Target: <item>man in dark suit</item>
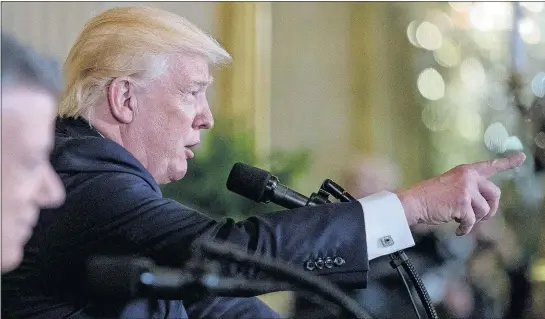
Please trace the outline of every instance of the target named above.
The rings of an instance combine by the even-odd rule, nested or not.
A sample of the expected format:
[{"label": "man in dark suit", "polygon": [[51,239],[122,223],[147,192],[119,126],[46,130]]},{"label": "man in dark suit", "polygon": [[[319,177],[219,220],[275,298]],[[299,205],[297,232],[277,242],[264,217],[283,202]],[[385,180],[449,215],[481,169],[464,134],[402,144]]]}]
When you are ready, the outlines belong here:
[{"label": "man in dark suit", "polygon": [[2,240],[1,268],[2,272],[10,271],[22,261],[24,244],[29,239],[41,208],[59,206],[64,201],[64,190],[48,159],[53,143],[56,102],[61,88],[59,71],[54,61],[41,56],[29,48],[22,45],[12,36],[2,33],[1,38],[1,110],[2,132],[1,172],[2,182],[1,200]]},{"label": "man in dark suit", "polygon": [[[521,165],[524,155],[458,167],[438,177],[397,193],[382,192],[351,203],[339,203],[289,210],[236,222],[230,219],[215,221],[174,201],[162,197],[158,185],[184,178],[187,168],[187,160],[193,157],[193,147],[200,143],[200,131],[213,127],[213,119],[204,93],[211,82],[209,66],[230,59],[228,53],[211,38],[182,18],[158,9],[137,6],[111,9],[92,19],[85,27],[69,54],[65,64],[66,90],[60,107],[52,162],[67,188],[67,200],[61,208],[43,212],[30,242],[21,268],[3,279],[3,315],[24,318],[107,317],[121,314],[125,317],[145,317],[145,306],[137,301],[124,309],[122,305],[93,299],[84,288],[84,265],[87,257],[99,254],[130,254],[151,257],[157,264],[178,267],[187,260],[192,242],[201,237],[232,242],[252,255],[274,258],[347,287],[357,288],[365,285],[369,260],[414,245],[409,226],[418,223],[437,224],[456,219],[460,221],[459,235],[467,233],[476,221],[495,215],[500,191],[485,178],[496,172]],[[217,318],[269,318],[277,315],[256,298],[231,298],[227,297],[160,303],[156,316],[172,318],[196,317]],[[256,268],[244,271],[244,277],[258,279],[268,277]],[[222,275],[241,275],[237,269],[225,267]]]}]

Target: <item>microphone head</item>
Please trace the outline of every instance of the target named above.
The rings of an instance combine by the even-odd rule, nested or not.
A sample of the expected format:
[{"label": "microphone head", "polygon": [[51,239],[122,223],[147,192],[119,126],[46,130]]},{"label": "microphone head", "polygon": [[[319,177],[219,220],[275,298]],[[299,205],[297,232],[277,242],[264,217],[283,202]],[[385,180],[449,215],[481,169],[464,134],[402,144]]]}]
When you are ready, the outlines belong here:
[{"label": "microphone head", "polygon": [[264,170],[239,162],[240,163],[235,163],[229,175],[227,182],[227,188],[231,191],[252,200],[259,202],[264,201],[266,187],[269,180],[272,176],[270,173]]}]

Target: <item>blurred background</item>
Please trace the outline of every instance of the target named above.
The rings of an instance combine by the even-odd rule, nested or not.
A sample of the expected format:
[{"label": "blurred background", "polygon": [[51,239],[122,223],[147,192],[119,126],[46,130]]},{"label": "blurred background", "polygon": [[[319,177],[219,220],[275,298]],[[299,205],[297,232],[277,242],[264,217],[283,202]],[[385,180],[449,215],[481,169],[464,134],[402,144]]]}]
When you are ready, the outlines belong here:
[{"label": "blurred background", "polygon": [[[454,225],[413,229],[418,246],[407,251],[444,318],[545,318],[545,219],[543,166],[545,159],[545,2],[430,2],[420,3],[376,2],[372,3],[312,2],[1,2],[2,30],[10,32],[26,43],[62,62],[86,21],[106,8],[134,4],[145,4],[162,8],[185,17],[218,39],[233,56],[234,62],[213,71],[216,81],[208,96],[216,118],[216,127],[208,133],[185,179],[164,188],[164,194],[217,217],[229,216],[238,219],[255,213],[265,214],[279,207],[257,205],[228,192],[224,185],[233,162],[242,161],[270,170],[284,183],[307,195],[317,190],[324,179],[329,178],[339,182],[355,195],[364,196],[380,190],[407,187],[463,163],[488,159],[519,150],[526,152],[529,160],[518,171],[496,176],[493,180],[502,188],[503,196],[499,216],[479,226],[470,236],[454,238]],[[411,311],[405,289],[385,257],[372,261],[369,289],[359,292],[360,301],[380,318],[396,318]],[[292,297],[290,293],[277,293],[261,297],[282,313],[289,314]]]}]

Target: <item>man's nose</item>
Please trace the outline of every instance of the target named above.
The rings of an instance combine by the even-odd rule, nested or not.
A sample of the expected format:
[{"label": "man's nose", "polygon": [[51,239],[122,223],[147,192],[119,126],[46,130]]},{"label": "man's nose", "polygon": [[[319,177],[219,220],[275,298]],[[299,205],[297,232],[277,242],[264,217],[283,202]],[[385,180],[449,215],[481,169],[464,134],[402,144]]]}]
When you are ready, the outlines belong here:
[{"label": "man's nose", "polygon": [[42,179],[42,183],[39,191],[38,198],[38,204],[43,208],[54,208],[60,206],[64,203],[65,197],[65,191],[64,186],[61,181],[59,177],[53,169],[52,167],[49,167],[44,175]]},{"label": "man's nose", "polygon": [[212,113],[210,109],[207,101],[205,101],[200,109],[199,113],[196,115],[194,123],[194,127],[198,129],[211,129],[214,125],[214,121]]}]

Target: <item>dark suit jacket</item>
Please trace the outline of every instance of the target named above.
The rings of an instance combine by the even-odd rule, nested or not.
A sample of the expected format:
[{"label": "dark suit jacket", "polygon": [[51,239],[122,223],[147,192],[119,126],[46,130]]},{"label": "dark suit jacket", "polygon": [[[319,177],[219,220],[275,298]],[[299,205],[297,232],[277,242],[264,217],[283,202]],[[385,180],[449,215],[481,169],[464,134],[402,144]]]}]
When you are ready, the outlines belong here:
[{"label": "dark suit jacket", "polygon": [[[196,239],[205,236],[234,243],[250,254],[278,259],[297,268],[306,270],[350,288],[365,287],[368,268],[364,219],[360,203],[337,203],[277,212],[239,222],[228,219],[217,221],[169,199],[163,198],[160,189],[148,171],[125,149],[115,142],[102,137],[83,120],[64,119],[57,121],[55,146],[51,159],[66,188],[66,202],[59,209],[43,210],[33,235],[26,247],[24,260],[20,268],[2,277],[2,313],[4,318],[14,317],[23,318],[39,317],[48,318],[112,316],[123,308],[113,302],[98,302],[88,294],[85,285],[84,264],[88,257],[99,254],[139,255],[151,258],[158,264],[173,267],[182,266],[188,255],[191,243]],[[162,304],[157,317],[162,317],[169,311],[171,318],[196,317],[217,317],[227,314],[237,317],[246,312],[249,317],[269,317],[275,315],[255,298],[215,298]],[[252,279],[269,279],[266,274],[256,269],[245,269],[241,275]],[[341,257],[345,262],[341,265],[317,263],[319,267],[307,267],[309,261],[313,266],[318,259]],[[241,270],[234,267],[225,267],[222,271],[225,276],[241,274]],[[147,316],[135,305],[135,312],[127,316]]]}]

